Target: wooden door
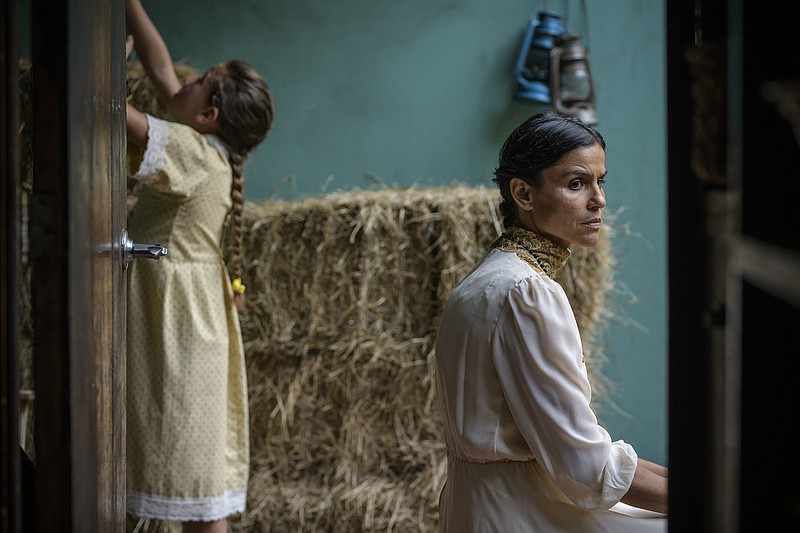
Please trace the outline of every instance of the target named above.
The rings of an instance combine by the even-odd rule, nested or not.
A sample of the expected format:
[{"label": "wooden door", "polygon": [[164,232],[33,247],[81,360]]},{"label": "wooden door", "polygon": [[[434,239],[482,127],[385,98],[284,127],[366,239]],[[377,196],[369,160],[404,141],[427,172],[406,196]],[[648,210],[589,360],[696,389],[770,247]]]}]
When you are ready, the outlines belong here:
[{"label": "wooden door", "polygon": [[124,6],[121,0],[98,2],[88,0],[32,0],[31,16],[33,139],[33,190],[29,204],[34,340],[36,495],[36,530],[51,532],[124,531],[125,454],[125,283],[120,239],[125,221],[124,133],[125,93],[124,50]]}]

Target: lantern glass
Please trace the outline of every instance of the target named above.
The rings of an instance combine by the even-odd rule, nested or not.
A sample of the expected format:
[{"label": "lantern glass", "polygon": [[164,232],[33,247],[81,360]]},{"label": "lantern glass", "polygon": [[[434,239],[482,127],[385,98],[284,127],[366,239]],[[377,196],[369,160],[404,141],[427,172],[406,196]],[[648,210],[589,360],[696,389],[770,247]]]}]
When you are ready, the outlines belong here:
[{"label": "lantern glass", "polygon": [[577,102],[586,101],[590,98],[591,88],[588,70],[583,62],[573,62],[565,67],[561,72],[560,96],[562,101],[566,104]]},{"label": "lantern glass", "polygon": [[525,68],[521,73],[528,81],[538,81],[548,83],[549,75],[550,49],[534,44],[531,48],[527,58]]}]

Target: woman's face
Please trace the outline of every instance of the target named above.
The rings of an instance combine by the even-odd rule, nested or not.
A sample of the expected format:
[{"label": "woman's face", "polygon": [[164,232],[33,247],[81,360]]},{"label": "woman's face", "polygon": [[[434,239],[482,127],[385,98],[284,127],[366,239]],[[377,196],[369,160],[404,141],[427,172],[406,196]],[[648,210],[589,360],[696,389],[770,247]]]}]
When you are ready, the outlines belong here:
[{"label": "woman's face", "polygon": [[539,183],[535,186],[527,185],[529,203],[519,206],[520,220],[523,228],[532,230],[545,236],[565,248],[572,244],[584,247],[594,246],[598,241],[602,218],[602,212],[606,204],[603,186],[606,174],[604,150],[600,144],[575,149],[567,153],[553,166],[541,171]]}]

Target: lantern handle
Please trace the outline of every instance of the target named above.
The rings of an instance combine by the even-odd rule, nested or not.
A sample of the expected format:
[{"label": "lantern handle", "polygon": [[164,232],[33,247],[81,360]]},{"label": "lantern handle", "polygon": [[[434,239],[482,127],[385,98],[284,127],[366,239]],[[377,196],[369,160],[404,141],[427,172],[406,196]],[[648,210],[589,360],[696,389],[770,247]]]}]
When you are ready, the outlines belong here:
[{"label": "lantern handle", "polygon": [[[585,38],[585,42],[589,43],[589,31],[588,14],[586,0],[580,0],[581,24],[581,31],[580,35]],[[569,28],[569,17],[570,13],[569,6],[569,0],[565,0],[564,5],[564,24],[565,28]],[[545,0],[545,10],[548,3]]]},{"label": "lantern handle", "polygon": [[560,95],[561,58],[563,50],[558,44],[550,50],[550,70],[549,83],[552,103],[557,112],[561,114],[567,114],[565,108],[563,107]]}]

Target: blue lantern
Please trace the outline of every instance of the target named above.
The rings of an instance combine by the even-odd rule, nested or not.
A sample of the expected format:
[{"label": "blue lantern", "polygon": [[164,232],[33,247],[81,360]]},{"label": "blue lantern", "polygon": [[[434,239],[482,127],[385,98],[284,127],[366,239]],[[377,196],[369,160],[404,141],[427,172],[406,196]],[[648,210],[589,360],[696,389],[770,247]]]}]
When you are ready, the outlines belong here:
[{"label": "blue lantern", "polygon": [[513,96],[517,99],[545,104],[551,104],[550,83],[550,51],[554,47],[557,38],[566,33],[559,15],[544,11],[538,13],[537,20],[531,19],[527,28],[515,67],[515,75],[517,86]]}]

